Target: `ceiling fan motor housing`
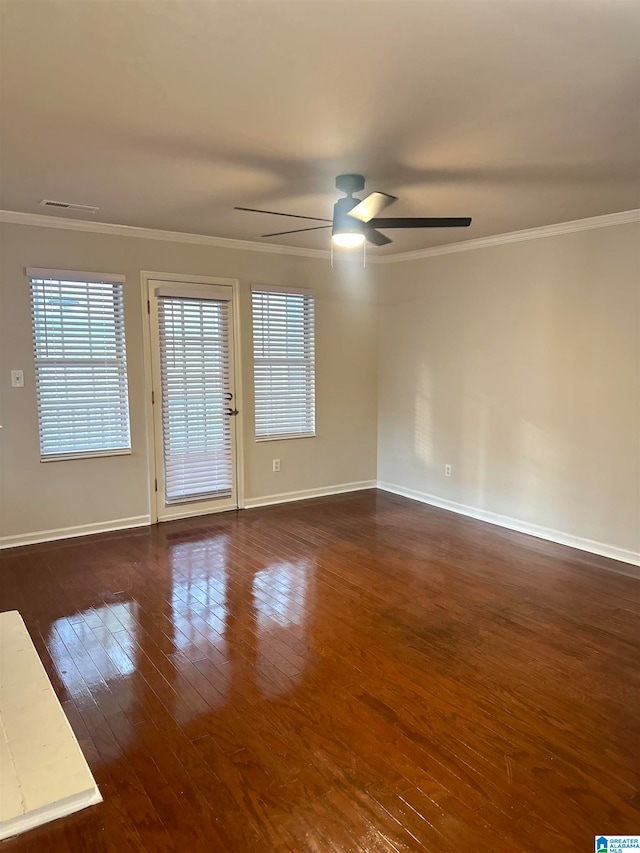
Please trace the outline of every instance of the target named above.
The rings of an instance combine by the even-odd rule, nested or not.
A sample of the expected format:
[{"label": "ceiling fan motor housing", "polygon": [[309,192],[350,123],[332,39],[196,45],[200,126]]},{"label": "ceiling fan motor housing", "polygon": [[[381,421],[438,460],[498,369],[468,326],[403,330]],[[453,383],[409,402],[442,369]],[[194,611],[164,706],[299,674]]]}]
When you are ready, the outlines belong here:
[{"label": "ceiling fan motor housing", "polygon": [[333,224],[332,234],[341,233],[353,233],[364,234],[365,227],[365,223],[348,215],[349,211],[355,207],[360,201],[360,199],[350,197],[341,199],[334,205]]}]

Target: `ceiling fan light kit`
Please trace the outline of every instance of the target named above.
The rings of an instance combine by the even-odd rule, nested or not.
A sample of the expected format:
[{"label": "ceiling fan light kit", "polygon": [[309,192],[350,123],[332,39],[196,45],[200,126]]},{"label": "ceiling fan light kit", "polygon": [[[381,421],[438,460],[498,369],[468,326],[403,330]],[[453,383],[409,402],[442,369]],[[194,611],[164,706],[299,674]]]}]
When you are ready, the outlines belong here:
[{"label": "ceiling fan light kit", "polygon": [[341,231],[337,233],[335,231],[332,235],[333,244],[342,248],[352,248],[364,245],[366,239],[364,234],[357,231]]},{"label": "ceiling fan light kit", "polygon": [[326,222],[330,224],[292,230],[263,234],[262,237],[268,237],[326,229],[331,228],[331,245],[347,248],[365,246],[367,242],[380,246],[388,244],[393,241],[377,229],[452,227],[468,227],[471,223],[471,217],[421,218],[410,217],[396,218],[380,218],[379,214],[387,207],[397,200],[394,196],[380,192],[372,192],[363,199],[354,198],[353,194],[364,190],[365,180],[363,175],[349,173],[337,176],[335,183],[337,189],[347,195],[335,202],[332,220],[240,207],[234,209]]}]

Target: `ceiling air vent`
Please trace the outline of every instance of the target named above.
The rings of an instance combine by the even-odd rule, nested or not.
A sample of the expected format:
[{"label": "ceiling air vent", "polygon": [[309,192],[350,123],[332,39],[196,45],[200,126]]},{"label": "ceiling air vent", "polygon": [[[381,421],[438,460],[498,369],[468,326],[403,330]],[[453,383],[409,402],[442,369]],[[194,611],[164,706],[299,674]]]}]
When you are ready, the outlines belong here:
[{"label": "ceiling air vent", "polygon": [[58,201],[46,199],[43,199],[40,203],[41,206],[49,207],[86,213],[95,214],[99,208],[92,206]]}]

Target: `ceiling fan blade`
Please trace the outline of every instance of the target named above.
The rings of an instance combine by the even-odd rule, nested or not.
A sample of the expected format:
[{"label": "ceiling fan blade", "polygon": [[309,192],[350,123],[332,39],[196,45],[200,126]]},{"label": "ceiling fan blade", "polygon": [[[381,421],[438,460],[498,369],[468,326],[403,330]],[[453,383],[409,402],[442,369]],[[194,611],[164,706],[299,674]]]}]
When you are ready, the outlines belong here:
[{"label": "ceiling fan blade", "polygon": [[380,192],[372,192],[348,212],[348,215],[361,221],[367,223],[375,217],[396,200],[396,197]]},{"label": "ceiling fan blade", "polygon": [[313,217],[303,216],[292,214],[263,210],[235,206],[234,209],[243,211],[263,213],[273,215],[284,216],[292,218],[296,218],[327,222],[332,222],[331,219]]},{"label": "ceiling fan blade", "polygon": [[448,217],[439,218],[428,217],[424,218],[376,218],[369,221],[369,225],[378,228],[388,229],[391,228],[426,228],[449,227],[468,227],[472,221],[470,217]]},{"label": "ceiling fan blade", "polygon": [[289,234],[305,232],[330,228],[333,226],[329,225],[326,225],[324,226],[317,226],[309,228],[300,229],[292,230],[281,232],[277,232],[265,234],[261,235],[261,237],[266,237],[279,236]]},{"label": "ceiling fan blade", "polygon": [[393,241],[380,232],[373,228],[367,228],[364,233],[367,241],[377,246],[387,245]]}]

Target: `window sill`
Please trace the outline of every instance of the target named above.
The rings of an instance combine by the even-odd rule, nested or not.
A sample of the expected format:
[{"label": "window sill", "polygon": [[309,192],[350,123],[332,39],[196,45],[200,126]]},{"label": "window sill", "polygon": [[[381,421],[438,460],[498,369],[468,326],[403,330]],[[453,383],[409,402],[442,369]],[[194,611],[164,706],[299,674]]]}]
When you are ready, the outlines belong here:
[{"label": "window sill", "polygon": [[273,441],[286,441],[294,439],[315,438],[317,433],[313,432],[314,433],[305,433],[283,434],[268,436],[256,436],[255,439],[256,443],[259,443]]},{"label": "window sill", "polygon": [[94,458],[129,455],[133,454],[131,448],[118,450],[91,451],[84,453],[73,453],[49,455],[40,457],[40,463],[46,463],[60,461],[69,461]]}]

